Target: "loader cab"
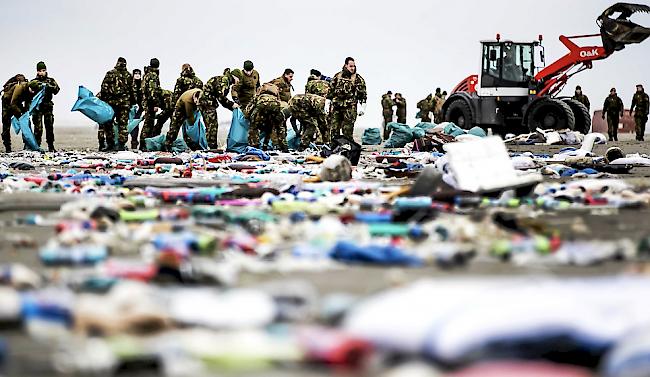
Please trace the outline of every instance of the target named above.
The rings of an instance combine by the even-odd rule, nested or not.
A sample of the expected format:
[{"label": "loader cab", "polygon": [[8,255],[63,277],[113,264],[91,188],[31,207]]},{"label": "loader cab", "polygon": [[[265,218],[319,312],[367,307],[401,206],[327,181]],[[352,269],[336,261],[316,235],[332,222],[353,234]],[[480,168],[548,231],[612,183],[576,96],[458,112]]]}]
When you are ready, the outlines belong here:
[{"label": "loader cab", "polygon": [[495,96],[501,95],[512,96],[528,95],[529,82],[531,82],[535,74],[535,54],[537,42],[520,43],[508,41],[484,41],[482,44],[482,66],[479,87],[484,91],[478,95]]}]

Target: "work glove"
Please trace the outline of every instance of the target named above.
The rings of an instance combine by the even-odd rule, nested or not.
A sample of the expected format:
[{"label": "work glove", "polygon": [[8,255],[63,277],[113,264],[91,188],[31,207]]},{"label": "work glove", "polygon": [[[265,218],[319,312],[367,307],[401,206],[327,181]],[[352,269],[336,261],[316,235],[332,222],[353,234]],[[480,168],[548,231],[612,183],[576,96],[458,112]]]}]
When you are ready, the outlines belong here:
[{"label": "work glove", "polygon": [[363,116],[364,115],[366,110],[367,104],[368,103],[364,102],[361,104],[361,108],[358,113],[359,116]]}]

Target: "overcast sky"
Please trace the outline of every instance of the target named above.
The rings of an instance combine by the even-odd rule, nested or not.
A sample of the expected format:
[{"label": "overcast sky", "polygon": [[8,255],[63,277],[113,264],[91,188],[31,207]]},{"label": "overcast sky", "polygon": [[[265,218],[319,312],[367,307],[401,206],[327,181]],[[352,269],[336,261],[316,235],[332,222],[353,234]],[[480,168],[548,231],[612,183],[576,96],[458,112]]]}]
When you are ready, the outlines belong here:
[{"label": "overcast sky", "polygon": [[[62,89],[55,99],[56,126],[91,124],[82,114],[70,112],[79,84],[97,92],[105,72],[113,67],[118,56],[125,56],[130,69],[144,67],[152,56],[161,59],[161,86],[171,90],[184,62],[190,62],[203,82],[229,67],[241,67],[243,60],[252,59],[264,82],[278,77],[287,66],[296,71],[294,86],[297,93],[302,93],[309,70],[314,67],[331,76],[340,69],[346,56],[355,56],[359,73],[366,79],[369,95],[368,112],[356,124],[361,127],[378,126],[381,122],[380,96],[387,90],[403,93],[408,102],[409,123],[415,123],[416,102],[438,87],[449,90],[469,74],[478,72],[480,57],[479,40],[492,39],[498,31],[506,39],[531,41],[544,34],[548,64],[566,52],[558,40],[560,34],[571,35],[598,33],[595,18],[615,1],[599,0],[491,0],[459,0],[449,1],[427,0],[320,1],[316,0],[248,0],[244,1],[148,0],[1,0],[0,5],[0,39],[3,52],[0,67],[2,81],[19,72],[34,78],[36,63],[41,59],[47,63],[49,74],[57,80]],[[596,107],[600,107],[610,88],[616,86],[626,105],[630,105],[635,83],[649,84],[650,40],[644,44],[631,46],[607,60],[595,63],[593,69],[573,78],[566,90],[572,93],[576,83],[581,85]],[[633,20],[650,26],[650,16],[638,13]],[[221,109],[220,120],[229,119],[229,112]],[[591,45],[600,43],[599,39],[584,41]]]}]

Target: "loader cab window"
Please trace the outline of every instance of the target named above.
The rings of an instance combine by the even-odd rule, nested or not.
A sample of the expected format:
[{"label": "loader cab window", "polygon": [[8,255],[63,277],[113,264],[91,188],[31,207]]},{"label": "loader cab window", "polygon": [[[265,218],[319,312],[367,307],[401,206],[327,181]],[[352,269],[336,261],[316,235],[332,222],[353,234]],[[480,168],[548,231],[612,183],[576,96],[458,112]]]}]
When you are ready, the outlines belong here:
[{"label": "loader cab window", "polygon": [[482,87],[527,87],[534,74],[534,44],[520,44],[508,42],[483,43],[483,62],[481,84]]}]

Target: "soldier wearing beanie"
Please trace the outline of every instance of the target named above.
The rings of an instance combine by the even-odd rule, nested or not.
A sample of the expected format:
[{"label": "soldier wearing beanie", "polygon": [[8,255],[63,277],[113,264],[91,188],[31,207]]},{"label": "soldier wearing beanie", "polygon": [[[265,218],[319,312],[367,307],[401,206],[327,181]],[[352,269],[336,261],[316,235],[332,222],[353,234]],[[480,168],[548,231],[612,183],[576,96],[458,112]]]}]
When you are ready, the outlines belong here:
[{"label": "soldier wearing beanie", "polygon": [[243,72],[239,82],[239,83],[232,87],[232,96],[244,109],[250,103],[260,86],[260,82],[259,73],[254,69],[254,65],[252,61],[246,60],[243,65]]},{"label": "soldier wearing beanie", "polygon": [[[118,135],[114,134],[113,125],[112,123],[104,125],[104,134],[106,138],[106,146],[102,145],[101,136],[99,140],[100,146],[100,150],[104,149],[109,151],[124,150],[128,137],[127,129],[128,125],[129,113],[131,106],[135,104],[135,98],[133,90],[133,77],[127,68],[126,59],[119,57],[113,69],[107,72],[102,82],[101,89],[101,94],[102,100],[109,104],[112,108],[114,112],[114,121],[117,126]],[[117,136],[117,146],[115,142]]]},{"label": "soldier wearing beanie", "polygon": [[159,69],[160,63],[157,58],[151,58],[149,66],[149,71],[144,75],[142,86],[145,115],[143,127],[140,136],[141,150],[144,145],[145,139],[155,136],[153,133],[156,113],[161,105],[162,101],[162,91],[159,78]]},{"label": "soldier wearing beanie", "polygon": [[45,87],[45,94],[39,108],[32,113],[32,121],[34,128],[34,134],[37,144],[40,145],[42,140],[43,126],[45,127],[47,144],[49,152],[55,152],[54,141],[54,133],[53,96],[59,93],[60,88],[54,78],[48,76],[46,64],[41,60],[36,66],[37,72],[36,77],[31,81],[38,84],[41,88]]}]

